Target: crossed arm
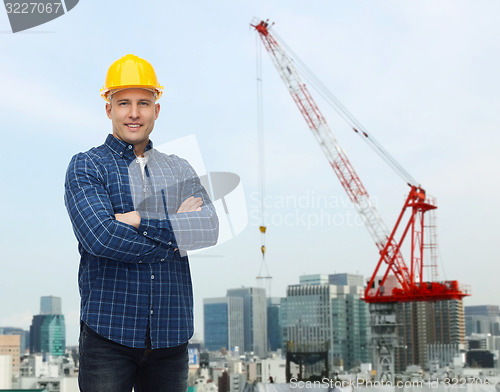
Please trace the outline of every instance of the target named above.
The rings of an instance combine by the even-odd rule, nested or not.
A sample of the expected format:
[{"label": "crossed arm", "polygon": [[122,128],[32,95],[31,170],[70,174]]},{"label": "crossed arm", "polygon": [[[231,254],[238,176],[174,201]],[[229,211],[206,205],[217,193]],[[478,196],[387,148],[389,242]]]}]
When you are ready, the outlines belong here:
[{"label": "crossed arm", "polygon": [[[176,213],[201,211],[201,206],[203,205],[203,201],[201,197],[191,196],[184,201],[183,201]],[[138,229],[140,225],[141,219],[140,213],[137,211],[133,211],[126,213],[115,213],[115,219],[121,222],[125,223],[134,227]]]},{"label": "crossed arm", "polygon": [[65,192],[65,201],[75,234],[83,249],[95,256],[126,262],[156,262],[165,257],[166,253],[177,248],[185,250],[198,249],[216,244],[218,233],[218,220],[214,208],[193,169],[186,163],[190,180],[184,185],[182,194],[185,199],[174,213],[163,219],[150,219],[141,216],[137,210],[124,213],[115,213],[114,203],[103,184],[103,179],[91,158],[85,154],[77,154],[71,161],[66,175]]}]

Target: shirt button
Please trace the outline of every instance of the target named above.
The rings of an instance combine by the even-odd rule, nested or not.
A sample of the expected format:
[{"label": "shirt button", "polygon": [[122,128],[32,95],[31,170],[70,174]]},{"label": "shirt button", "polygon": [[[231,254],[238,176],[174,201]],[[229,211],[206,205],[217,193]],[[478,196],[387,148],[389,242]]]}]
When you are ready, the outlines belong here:
[{"label": "shirt button", "polygon": [[153,310],[150,310],[150,311],[151,316],[154,312]]},{"label": "shirt button", "polygon": [[139,161],[140,160],[136,159],[136,163],[139,163]]},{"label": "shirt button", "polygon": [[147,231],[144,231],[143,234],[145,237],[147,235]]},{"label": "shirt button", "polygon": [[154,279],[154,275],[151,275],[151,279],[153,280]]},{"label": "shirt button", "polygon": [[162,258],[160,261],[163,262],[166,260]]},{"label": "shirt button", "polygon": [[132,145],[128,145],[128,148],[129,150],[133,148],[133,146]]},{"label": "shirt button", "polygon": [[139,263],[143,263],[142,259],[141,261],[140,259]]},{"label": "shirt button", "polygon": [[166,244],[171,245],[172,245],[172,242],[170,241]]}]

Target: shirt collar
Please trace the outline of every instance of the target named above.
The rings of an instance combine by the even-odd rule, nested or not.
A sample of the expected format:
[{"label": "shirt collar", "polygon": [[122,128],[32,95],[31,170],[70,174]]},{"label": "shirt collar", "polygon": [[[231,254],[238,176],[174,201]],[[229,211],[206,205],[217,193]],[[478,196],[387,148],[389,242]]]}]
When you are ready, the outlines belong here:
[{"label": "shirt collar", "polygon": [[[135,154],[134,152],[133,145],[125,142],[115,137],[111,134],[109,134],[106,139],[105,144],[112,151],[116,154],[122,157],[130,157],[135,158]],[[150,140],[145,150],[148,151],[152,149],[153,145],[152,141]]]}]

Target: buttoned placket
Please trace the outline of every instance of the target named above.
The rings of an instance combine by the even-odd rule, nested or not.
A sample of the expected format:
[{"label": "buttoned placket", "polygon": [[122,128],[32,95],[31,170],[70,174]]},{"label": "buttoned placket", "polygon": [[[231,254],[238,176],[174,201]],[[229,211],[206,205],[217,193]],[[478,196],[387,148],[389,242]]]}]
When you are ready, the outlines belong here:
[{"label": "buttoned placket", "polygon": [[[145,211],[149,208],[155,208],[157,207],[149,204],[154,202],[154,198],[151,197],[152,190],[151,181],[148,168],[148,164],[147,160],[143,171],[141,167],[141,163],[139,157],[135,156],[131,164],[137,165],[137,170],[133,171],[140,174],[140,179],[141,189],[143,193],[142,202],[143,200]],[[151,335],[152,325],[152,318],[154,314],[154,302],[153,300],[155,291],[154,286],[155,273],[153,269],[153,264],[149,264],[150,288],[148,304],[148,322],[149,328],[147,328],[147,333]],[[144,230],[141,235],[147,236],[148,232]],[[147,337],[147,341],[151,342],[151,336]],[[128,149],[130,150],[134,147],[129,144]],[[138,262],[142,265],[142,260]],[[145,270],[144,273],[148,273]]]},{"label": "buttoned placket", "polygon": [[154,294],[154,282],[155,276],[154,271],[152,266],[150,264],[150,274],[151,282],[150,297],[150,302],[149,300],[150,305],[149,308],[150,312],[150,324],[151,322],[151,317],[154,313],[154,306],[153,302]]},{"label": "buttoned placket", "polygon": [[[151,208],[155,208],[157,207],[148,204],[154,202],[154,198],[151,198],[151,179],[149,175],[148,164],[147,160],[143,169],[141,166],[140,160],[136,155],[135,162],[138,166],[138,170],[141,175],[142,181],[142,186],[144,205],[145,209]],[[153,266],[149,264],[150,282],[149,307],[148,322],[149,326],[148,333],[151,333],[152,319],[154,312],[154,305],[153,301],[154,295],[154,278],[155,278]],[[142,233],[145,236],[147,236],[147,230]],[[149,341],[151,341],[151,336],[149,336]]]},{"label": "buttoned placket", "polygon": [[153,329],[154,301],[153,301],[155,290],[154,285],[155,273],[153,269],[154,264],[150,264],[149,267],[149,271],[151,279],[150,286],[149,306],[148,323],[149,327],[147,331],[150,335],[149,334],[148,339],[152,348],[153,344],[151,334],[151,332]]}]

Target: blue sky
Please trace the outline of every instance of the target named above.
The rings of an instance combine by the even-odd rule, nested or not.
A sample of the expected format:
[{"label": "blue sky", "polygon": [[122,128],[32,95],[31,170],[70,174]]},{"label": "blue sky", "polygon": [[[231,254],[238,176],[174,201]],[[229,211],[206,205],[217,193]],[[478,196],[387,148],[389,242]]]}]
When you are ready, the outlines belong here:
[{"label": "blue sky", "polygon": [[[131,52],[152,62],[166,91],[159,102],[163,106],[152,137],[157,145],[194,133],[208,171],[231,171],[242,177],[250,223],[242,234],[218,247],[193,255],[191,261],[196,300],[197,334],[202,334],[202,298],[224,296],[227,288],[256,285],[260,256],[256,90],[256,37],[249,24],[254,17],[275,21],[274,29],[353,114],[439,202],[440,277],[471,284],[473,294],[464,304],[497,304],[497,278],[500,273],[496,245],[499,234],[499,112],[500,27],[496,20],[500,7],[498,1],[426,0],[403,2],[394,0],[362,1],[230,1],[138,2],[112,0],[104,2],[80,2],[71,12],[51,22],[22,33],[11,34],[6,13],[0,10],[0,111],[3,122],[1,132],[4,148],[0,158],[3,229],[0,239],[0,284],[1,290],[0,325],[29,327],[32,315],[39,312],[39,296],[61,295],[68,326],[68,344],[76,344],[79,303],[77,284],[78,252],[63,202],[64,174],[71,155],[102,143],[111,129],[99,93],[107,68],[116,59]],[[273,279],[271,294],[284,297],[286,288],[305,273],[357,272],[369,277],[377,262],[376,249],[364,227],[356,220],[348,199],[265,53],[263,67],[267,226],[267,264]],[[320,106],[390,228],[409,188],[318,99]]]}]

